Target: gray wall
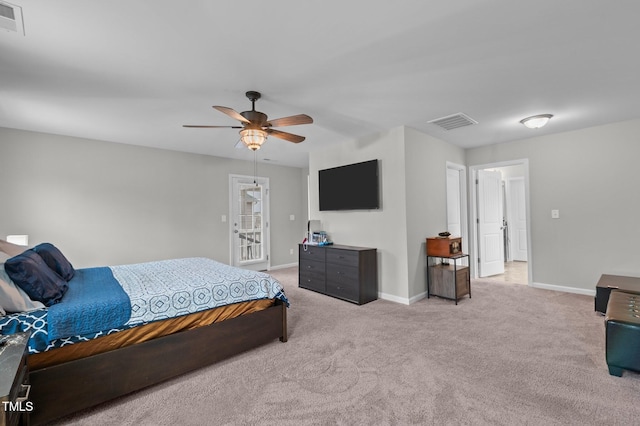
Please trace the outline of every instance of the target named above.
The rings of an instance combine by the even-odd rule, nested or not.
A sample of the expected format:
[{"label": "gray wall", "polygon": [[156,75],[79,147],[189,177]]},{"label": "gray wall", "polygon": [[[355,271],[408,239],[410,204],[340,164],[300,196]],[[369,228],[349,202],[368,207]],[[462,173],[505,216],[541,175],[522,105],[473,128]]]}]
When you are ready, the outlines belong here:
[{"label": "gray wall", "polygon": [[[409,128],[399,127],[388,131],[320,151],[312,152],[310,156],[310,172],[311,218],[322,220],[322,225],[335,243],[378,248],[379,290],[381,297],[403,303],[408,303],[420,298],[426,293],[424,244],[426,236],[435,235],[446,228],[446,161],[464,164],[464,150]],[[378,158],[381,178],[381,206],[380,210],[358,211],[318,212],[318,170]]]},{"label": "gray wall", "polygon": [[[310,153],[310,190],[311,218],[322,221],[322,226],[334,243],[339,244],[376,248],[378,252],[378,272],[379,292],[405,299],[408,298],[406,258],[406,237],[404,157],[403,128],[399,127],[389,131]],[[320,212],[318,204],[318,170],[374,159],[379,159],[381,208],[377,210],[359,211],[330,211]]]},{"label": "gray wall", "polygon": [[[120,264],[179,257],[204,256],[229,264],[229,222],[222,223],[222,215],[229,215],[228,174],[253,175],[253,163],[207,156],[24,131],[0,128],[0,238],[10,234],[29,234],[31,246],[46,240],[56,244],[77,267]],[[271,266],[297,263],[297,245],[306,226],[306,170],[259,163],[258,175],[270,178],[271,198]],[[295,215],[295,221],[290,221],[290,215]]]},{"label": "gray wall", "polygon": [[414,301],[426,295],[426,238],[436,236],[439,232],[447,230],[447,209],[446,172],[447,162],[459,164],[465,164],[464,150],[460,148],[410,128],[405,128],[406,213],[407,221],[407,265],[409,277],[409,295]]},{"label": "gray wall", "polygon": [[[467,165],[472,166],[525,158],[529,160],[532,259],[534,284],[568,287],[592,291],[602,273],[640,276],[640,227],[637,222],[640,209],[640,180],[636,169],[640,151],[640,120],[635,120],[558,134],[467,150]],[[551,219],[551,209],[560,209],[560,219]]]}]

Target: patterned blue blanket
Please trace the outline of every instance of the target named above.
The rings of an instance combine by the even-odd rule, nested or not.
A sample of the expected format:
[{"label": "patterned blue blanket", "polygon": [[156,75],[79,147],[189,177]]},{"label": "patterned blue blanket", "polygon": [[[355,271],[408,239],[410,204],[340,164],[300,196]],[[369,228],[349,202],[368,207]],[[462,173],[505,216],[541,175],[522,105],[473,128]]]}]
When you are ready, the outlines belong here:
[{"label": "patterned blue blanket", "polygon": [[129,320],[131,310],[130,299],[118,282],[114,279],[111,269],[107,267],[79,269],[68,283],[68,289],[61,301],[48,308],[48,341],[71,336],[84,335],[121,326]]},{"label": "patterned blue blanket", "polygon": [[[124,320],[121,312],[101,325],[91,318],[91,310],[87,305],[70,310],[60,309],[60,313],[65,310],[69,312],[75,311],[74,315],[81,313],[84,319],[55,319],[60,324],[54,327],[56,337],[50,336],[51,307],[31,312],[11,314],[0,318],[0,334],[9,334],[19,331],[31,331],[32,335],[29,344],[29,353],[35,353],[91,339],[149,322],[187,314],[233,303],[268,298],[278,298],[288,306],[288,301],[279,282],[267,274],[233,267],[206,258],[189,258],[101,268],[76,269],[76,273],[85,278],[97,273],[105,279],[105,268],[110,271],[118,284],[126,295],[131,307]],[[76,323],[80,331],[70,331],[66,325]],[[91,292],[82,292],[89,300]],[[62,336],[68,332],[77,334]]]},{"label": "patterned blue blanket", "polygon": [[131,300],[131,317],[126,325],[134,325],[188,314],[216,307],[250,300],[279,298],[287,303],[280,283],[268,274],[234,267],[205,258],[186,258],[111,267],[113,274]]}]

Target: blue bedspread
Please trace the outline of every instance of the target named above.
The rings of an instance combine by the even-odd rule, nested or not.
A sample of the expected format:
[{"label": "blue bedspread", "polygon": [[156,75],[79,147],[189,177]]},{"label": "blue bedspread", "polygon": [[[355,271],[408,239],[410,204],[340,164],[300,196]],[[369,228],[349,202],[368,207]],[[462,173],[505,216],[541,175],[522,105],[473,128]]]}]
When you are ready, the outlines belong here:
[{"label": "blue bedspread", "polygon": [[10,334],[19,331],[30,331],[29,353],[35,353],[86,341],[149,322],[200,311],[223,305],[264,298],[279,299],[289,307],[289,302],[280,283],[268,274],[236,268],[203,258],[189,258],[120,266],[77,269],[74,277],[69,283],[69,289],[60,303],[35,311],[9,314],[0,318],[0,334]]},{"label": "blue bedspread", "polygon": [[64,337],[84,335],[121,326],[129,320],[131,311],[130,299],[115,278],[109,267],[77,269],[74,277],[68,282],[69,286],[64,298],[60,302],[48,308],[48,341]]}]

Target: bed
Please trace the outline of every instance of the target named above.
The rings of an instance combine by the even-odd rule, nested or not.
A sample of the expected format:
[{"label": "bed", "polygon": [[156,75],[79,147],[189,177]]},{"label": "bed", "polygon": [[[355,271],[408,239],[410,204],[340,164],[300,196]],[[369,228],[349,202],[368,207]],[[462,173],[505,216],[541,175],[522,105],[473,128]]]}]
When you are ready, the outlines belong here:
[{"label": "bed", "polygon": [[[41,424],[189,372],[275,340],[287,341],[286,309],[288,302],[280,284],[267,274],[231,267],[203,257],[97,268],[77,269],[69,280],[63,297],[46,307],[0,316],[0,328],[4,334],[20,331],[30,331],[28,364],[30,371],[31,393],[28,399],[34,404],[30,423]],[[111,308],[101,300],[122,299]],[[98,305],[86,305],[82,300],[99,299]],[[108,313],[106,320],[96,320],[100,311]],[[127,296],[118,295],[118,286]],[[4,268],[9,270],[9,259]],[[123,305],[129,310],[125,315]]]}]

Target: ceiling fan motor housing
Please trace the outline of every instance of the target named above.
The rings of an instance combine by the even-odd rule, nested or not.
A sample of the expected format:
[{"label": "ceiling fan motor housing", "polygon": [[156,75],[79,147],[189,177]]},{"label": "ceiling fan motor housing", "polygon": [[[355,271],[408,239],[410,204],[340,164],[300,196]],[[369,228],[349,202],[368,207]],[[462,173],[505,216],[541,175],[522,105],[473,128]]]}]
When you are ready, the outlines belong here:
[{"label": "ceiling fan motor housing", "polygon": [[265,124],[267,120],[267,115],[263,113],[258,111],[253,110],[251,111],[246,111],[239,113],[244,117],[252,123],[248,124],[250,123],[245,124],[245,128],[262,128]]}]

